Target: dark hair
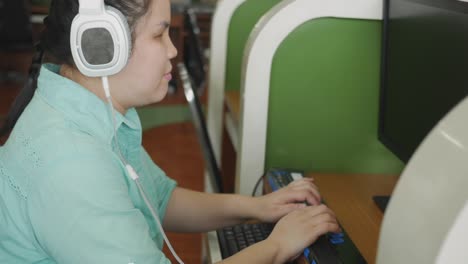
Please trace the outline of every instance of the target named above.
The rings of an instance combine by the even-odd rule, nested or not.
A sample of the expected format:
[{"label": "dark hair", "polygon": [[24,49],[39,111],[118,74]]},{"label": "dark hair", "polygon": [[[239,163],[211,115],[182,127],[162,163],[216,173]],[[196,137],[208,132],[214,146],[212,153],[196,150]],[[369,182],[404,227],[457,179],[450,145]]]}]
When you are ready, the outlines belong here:
[{"label": "dark hair", "polygon": [[[13,128],[22,113],[31,100],[37,87],[37,80],[44,53],[49,61],[59,64],[63,64],[74,65],[69,43],[71,24],[74,18],[78,12],[79,6],[78,0],[52,0],[51,3],[48,16],[44,20],[45,28],[41,35],[41,39],[36,46],[36,51],[29,71],[29,75],[27,80],[10,109],[7,117],[3,126],[0,130],[0,137],[9,133]],[[134,40],[134,31],[137,21],[148,12],[151,0],[105,0],[105,4],[113,7],[121,11],[126,18]]]}]

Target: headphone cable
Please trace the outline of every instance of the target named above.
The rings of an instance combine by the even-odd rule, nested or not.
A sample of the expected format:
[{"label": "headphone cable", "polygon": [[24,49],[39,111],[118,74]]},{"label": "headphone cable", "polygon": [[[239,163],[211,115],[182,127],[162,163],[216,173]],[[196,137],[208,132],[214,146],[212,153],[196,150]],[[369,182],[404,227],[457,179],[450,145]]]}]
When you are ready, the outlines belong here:
[{"label": "headphone cable", "polygon": [[130,164],[128,164],[122,154],[120,147],[118,143],[117,133],[117,129],[115,111],[113,105],[110,92],[108,79],[107,75],[102,77],[102,82],[106,98],[109,106],[108,110],[112,120],[114,136],[114,143],[117,149],[117,153],[121,161],[125,166],[128,173],[132,179],[136,184],[138,188],[139,192],[157,224],[158,227],[162,234],[165,241],[174,257],[180,264],[184,264],[173,248],[163,229],[160,219],[152,205],[149,201],[139,180],[139,176]]}]

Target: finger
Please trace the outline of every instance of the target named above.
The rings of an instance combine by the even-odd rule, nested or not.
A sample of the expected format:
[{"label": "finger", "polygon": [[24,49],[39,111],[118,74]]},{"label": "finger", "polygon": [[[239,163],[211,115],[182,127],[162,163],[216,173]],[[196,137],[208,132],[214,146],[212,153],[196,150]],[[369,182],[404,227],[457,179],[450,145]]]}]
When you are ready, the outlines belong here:
[{"label": "finger", "polygon": [[301,193],[305,196],[301,197],[302,201],[306,201],[311,205],[317,205],[321,204],[321,197],[320,193],[316,189],[309,185],[302,185],[304,186],[296,187],[292,191]]},{"label": "finger", "polygon": [[294,211],[302,209],[306,207],[306,205],[302,203],[290,203],[292,204],[288,204],[281,207],[281,213],[283,216],[288,214]]},{"label": "finger", "polygon": [[293,185],[290,187],[294,188],[298,188],[306,186],[316,189],[318,192],[319,188],[312,182],[308,181],[302,181],[304,182],[300,182],[296,185]]},{"label": "finger", "polygon": [[335,223],[337,223],[336,217],[332,214],[330,212],[326,212],[317,214],[316,215],[314,211],[308,210],[306,212],[298,216],[302,220],[300,221],[304,221],[303,223],[310,227],[312,227],[324,222]]},{"label": "finger", "polygon": [[313,231],[309,234],[311,234],[313,241],[314,241],[320,236],[330,232],[337,233],[341,232],[341,230],[338,224],[337,223],[323,222],[317,225],[316,224],[313,228],[309,229]]},{"label": "finger", "polygon": [[318,194],[319,192],[319,188],[312,182],[302,182],[299,184],[292,185],[289,187],[288,185],[288,187],[293,189],[308,188],[312,188],[316,190]]},{"label": "finger", "polygon": [[288,186],[299,186],[306,183],[313,182],[315,181],[311,178],[303,178],[301,179],[292,181]]},{"label": "finger", "polygon": [[[308,228],[313,229],[317,226],[319,226],[327,223],[334,227],[334,229],[327,231],[330,232],[340,232],[341,230],[338,222],[335,216],[330,212],[327,212],[316,215],[303,218],[307,221]],[[304,216],[305,215],[301,216],[304,217]]]},{"label": "finger", "polygon": [[325,223],[338,223],[338,222],[335,216],[329,212],[318,215],[318,216],[315,217],[315,222],[316,224]]},{"label": "finger", "polygon": [[302,252],[299,252],[299,253],[288,260],[289,262],[288,263],[296,259],[302,255]]},{"label": "finger", "polygon": [[[316,205],[321,204],[322,198],[320,193],[316,187],[315,185],[308,185],[303,187],[309,191],[310,195],[311,195],[317,200]],[[309,203],[313,204],[312,202],[308,200]]]},{"label": "finger", "polygon": [[336,218],[336,216],[334,212],[324,204],[319,204],[321,205],[314,206],[310,206],[305,209],[306,211],[309,215],[308,217],[314,217],[323,214],[328,214]]},{"label": "finger", "polygon": [[286,196],[285,195],[286,202],[291,203],[302,203],[306,201],[310,204],[316,205],[320,204],[320,200],[312,194],[313,191],[303,188],[298,188],[296,189],[290,189]]}]

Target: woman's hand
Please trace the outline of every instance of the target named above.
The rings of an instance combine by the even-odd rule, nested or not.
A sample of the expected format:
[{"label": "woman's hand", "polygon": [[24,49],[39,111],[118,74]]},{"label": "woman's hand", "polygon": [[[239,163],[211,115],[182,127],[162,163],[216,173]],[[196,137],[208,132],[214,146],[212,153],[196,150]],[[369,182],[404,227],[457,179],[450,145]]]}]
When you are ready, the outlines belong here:
[{"label": "woman's hand", "polygon": [[301,254],[302,251],[316,240],[320,236],[329,232],[341,232],[334,213],[324,205],[310,206],[295,210],[283,217],[276,225],[274,229],[268,238],[253,245],[222,261],[223,264],[250,263],[259,263],[282,264],[292,260]]},{"label": "woman's hand", "polygon": [[329,232],[342,232],[337,222],[335,214],[327,207],[324,204],[316,206],[309,206],[292,212],[284,217],[278,222],[270,235],[267,239],[270,243],[275,244],[279,250],[275,263],[284,263],[292,260],[300,254],[302,250],[314,242],[320,236]]},{"label": "woman's hand", "polygon": [[311,205],[317,205],[321,204],[321,197],[317,187],[315,185],[312,178],[304,178],[292,182],[287,186],[269,194],[255,198],[254,206],[255,218],[256,218],[263,222],[276,222],[282,217],[291,212],[305,207],[304,202],[306,202]]}]

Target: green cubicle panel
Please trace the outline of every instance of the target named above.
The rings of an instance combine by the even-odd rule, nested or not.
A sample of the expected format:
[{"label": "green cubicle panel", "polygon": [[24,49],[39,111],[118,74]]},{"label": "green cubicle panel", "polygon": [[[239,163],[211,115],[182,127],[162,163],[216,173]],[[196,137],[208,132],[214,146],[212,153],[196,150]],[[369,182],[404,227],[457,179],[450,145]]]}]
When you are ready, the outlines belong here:
[{"label": "green cubicle panel", "polygon": [[247,0],[237,8],[233,15],[229,26],[226,67],[226,77],[225,86],[227,90],[239,90],[240,86],[241,72],[244,49],[250,34],[256,24],[264,14],[282,0]]},{"label": "green cubicle panel", "polygon": [[309,21],[300,26],[283,41],[275,54],[272,65],[268,120],[266,159],[266,167],[291,167],[311,171],[337,173],[362,173],[399,174],[403,167],[403,163],[378,141],[378,121],[381,21],[328,18],[322,18]]}]

